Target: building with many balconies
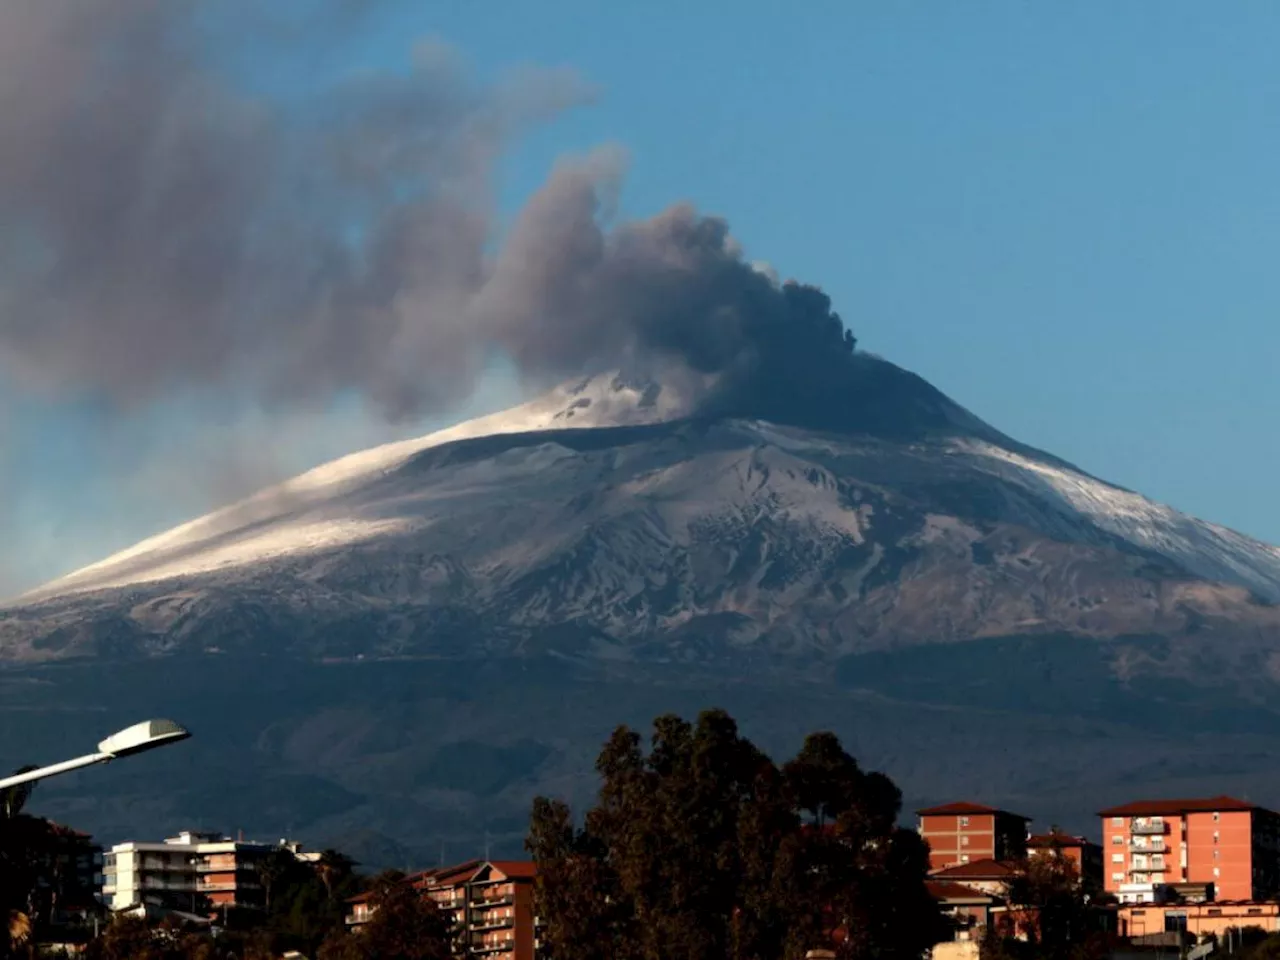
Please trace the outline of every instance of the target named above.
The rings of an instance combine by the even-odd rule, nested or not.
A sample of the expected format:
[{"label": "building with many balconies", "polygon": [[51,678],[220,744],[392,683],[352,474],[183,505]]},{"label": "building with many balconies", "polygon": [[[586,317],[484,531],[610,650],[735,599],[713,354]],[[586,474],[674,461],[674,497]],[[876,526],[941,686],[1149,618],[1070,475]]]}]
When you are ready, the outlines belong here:
[{"label": "building with many balconies", "polygon": [[[458,934],[460,953],[490,960],[533,960],[538,936],[533,901],[533,884],[536,874],[535,864],[525,861],[471,861],[412,875],[405,880],[434,902],[437,908],[449,915]],[[348,927],[358,930],[372,918],[374,911],[371,894],[364,894],[349,901]]]},{"label": "building with many balconies", "polygon": [[299,845],[284,840],[276,844],[229,839],[218,834],[186,832],[160,842],[128,842],[115,845],[105,856],[103,894],[113,911],[141,905],[150,905],[192,913],[239,908],[262,908],[265,904],[265,890],[258,873],[258,864],[275,850],[283,848],[301,857]]},{"label": "building with many balconies", "polygon": [[1160,899],[1161,890],[1186,885],[1212,886],[1212,900],[1257,901],[1280,896],[1280,815],[1248,802],[1223,796],[1205,799],[1139,801],[1101,811],[1105,857],[1105,889],[1125,903],[1151,903]]}]

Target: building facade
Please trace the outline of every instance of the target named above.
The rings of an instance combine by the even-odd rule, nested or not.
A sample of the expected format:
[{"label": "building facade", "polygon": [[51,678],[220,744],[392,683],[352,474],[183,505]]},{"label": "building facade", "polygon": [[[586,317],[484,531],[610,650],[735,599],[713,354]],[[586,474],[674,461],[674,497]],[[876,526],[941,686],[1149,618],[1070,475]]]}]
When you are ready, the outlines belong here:
[{"label": "building facade", "polygon": [[1103,881],[1103,852],[1101,846],[1081,836],[1073,836],[1056,832],[1028,836],[1027,843],[1027,856],[1051,856],[1058,853],[1072,861],[1082,882],[1087,888],[1102,889]]},{"label": "building facade", "polygon": [[916,811],[919,817],[919,831],[930,847],[930,870],[938,870],[982,860],[1011,861],[1026,857],[1027,817],[975,803],[958,802]]},{"label": "building facade", "polygon": [[305,858],[298,845],[285,841],[275,844],[229,839],[218,834],[186,832],[160,842],[127,842],[114,846],[105,856],[103,894],[112,909],[119,910],[140,905],[149,905],[196,914],[235,908],[259,909],[265,906],[266,891],[258,872],[258,864],[274,851],[282,848]]},{"label": "building facade", "polygon": [[[525,861],[471,861],[413,875],[405,879],[450,916],[466,954],[493,960],[533,960],[538,940],[537,922],[533,905],[533,884],[536,874],[535,864]],[[369,893],[350,900],[347,925],[357,930],[372,918],[374,910]]]},{"label": "building facade", "polygon": [[1214,934],[1221,938],[1230,936],[1229,931],[1237,932],[1244,928],[1255,927],[1272,934],[1280,932],[1280,902],[1232,902],[1227,903],[1171,904],[1123,904],[1117,912],[1117,933],[1123,937],[1138,937],[1183,931],[1197,936]]},{"label": "building facade", "polygon": [[1175,885],[1212,885],[1213,899],[1229,901],[1261,901],[1280,895],[1280,815],[1239,799],[1224,796],[1205,799],[1139,801],[1101,811],[1103,832],[1105,889],[1125,903],[1152,903],[1160,899],[1161,890]]}]

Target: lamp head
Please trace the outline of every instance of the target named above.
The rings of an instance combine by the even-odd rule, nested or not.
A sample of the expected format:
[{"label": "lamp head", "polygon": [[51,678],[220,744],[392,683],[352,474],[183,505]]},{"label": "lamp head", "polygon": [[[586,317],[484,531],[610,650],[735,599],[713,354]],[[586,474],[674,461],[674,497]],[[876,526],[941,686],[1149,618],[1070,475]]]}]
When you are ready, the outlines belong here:
[{"label": "lamp head", "polygon": [[178,724],[168,719],[151,719],[131,726],[108,737],[98,744],[98,751],[116,758],[146,751],[170,743],[189,738],[191,734]]}]

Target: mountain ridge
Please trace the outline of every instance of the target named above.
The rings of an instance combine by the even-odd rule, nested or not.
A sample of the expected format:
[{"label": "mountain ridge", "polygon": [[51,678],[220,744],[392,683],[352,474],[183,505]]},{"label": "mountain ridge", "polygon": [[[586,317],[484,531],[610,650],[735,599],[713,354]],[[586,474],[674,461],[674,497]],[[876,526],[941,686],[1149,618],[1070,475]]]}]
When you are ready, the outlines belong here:
[{"label": "mountain ridge", "polygon": [[[1206,630],[1236,636],[1252,650],[1280,621],[1280,549],[1180,513],[1007,438],[925,383],[916,397],[922,423],[904,435],[899,415],[882,431],[836,431],[740,417],[711,416],[685,393],[613,374],[566,384],[527,404],[422,437],[349,455],[94,564],[0,610],[0,657],[11,660],[226,650],[212,635],[231,622],[237,646],[260,644],[308,657],[467,654],[455,637],[469,630],[475,655],[512,655],[574,637],[572,653],[624,660],[661,659],[675,643],[681,657],[779,657],[800,669],[895,645],[1041,632],[1100,637],[1155,631],[1186,639]],[[883,361],[863,358],[878,379],[911,386],[925,382]],[[363,623],[365,649],[345,635]]]}]

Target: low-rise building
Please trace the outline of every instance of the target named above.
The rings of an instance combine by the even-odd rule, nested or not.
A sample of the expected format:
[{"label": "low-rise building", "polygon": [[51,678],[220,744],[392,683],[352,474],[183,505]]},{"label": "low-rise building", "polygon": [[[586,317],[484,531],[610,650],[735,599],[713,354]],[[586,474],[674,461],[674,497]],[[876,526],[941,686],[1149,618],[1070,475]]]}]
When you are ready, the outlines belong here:
[{"label": "low-rise building", "polygon": [[1231,901],[1199,903],[1135,904],[1121,905],[1117,911],[1118,934],[1123,937],[1143,937],[1163,933],[1184,932],[1197,936],[1212,934],[1222,937],[1229,930],[1239,930],[1250,927],[1259,928],[1269,933],[1280,933],[1280,902]]},{"label": "low-rise building", "polygon": [[1000,861],[987,858],[930,872],[929,880],[936,882],[947,882],[961,884],[988,896],[1003,897],[1007,891],[1008,885],[1018,874],[1020,865],[1015,861]]},{"label": "low-rise building", "polygon": [[964,942],[972,941],[979,942],[990,922],[992,908],[1000,902],[998,896],[964,884],[952,881],[932,879],[926,882],[926,889],[938,904],[941,911],[951,922],[953,933],[952,940]]},{"label": "low-rise building", "polygon": [[965,801],[918,810],[919,832],[929,845],[931,871],[981,860],[1017,860],[1025,857],[1028,817],[995,808]]}]

